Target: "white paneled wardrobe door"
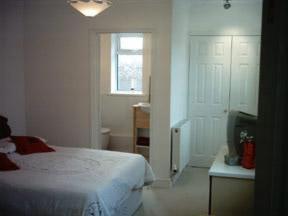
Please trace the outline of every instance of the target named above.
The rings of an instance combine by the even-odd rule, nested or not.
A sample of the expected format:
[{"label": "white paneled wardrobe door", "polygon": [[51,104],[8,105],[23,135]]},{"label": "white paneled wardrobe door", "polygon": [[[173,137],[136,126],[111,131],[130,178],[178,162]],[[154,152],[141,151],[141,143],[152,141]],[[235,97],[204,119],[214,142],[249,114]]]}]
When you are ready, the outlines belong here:
[{"label": "white paneled wardrobe door", "polygon": [[231,36],[191,36],[190,41],[190,60],[189,83],[189,109],[188,114],[191,121],[191,165],[203,167],[210,166],[219,148],[226,141],[226,130],[227,114],[229,107],[230,77],[231,55]]},{"label": "white paneled wardrobe door", "polygon": [[190,58],[189,81],[189,117],[191,121],[191,156],[190,165],[202,167],[209,167],[213,161],[215,155],[222,145],[226,145],[226,127],[228,114],[231,109],[243,111],[252,114],[257,114],[258,102],[259,76],[260,46],[260,36],[190,36]]},{"label": "white paneled wardrobe door", "polygon": [[259,78],[260,49],[260,36],[234,36],[232,44],[232,60],[231,83],[230,109],[239,110],[252,114],[257,115],[258,105]]}]

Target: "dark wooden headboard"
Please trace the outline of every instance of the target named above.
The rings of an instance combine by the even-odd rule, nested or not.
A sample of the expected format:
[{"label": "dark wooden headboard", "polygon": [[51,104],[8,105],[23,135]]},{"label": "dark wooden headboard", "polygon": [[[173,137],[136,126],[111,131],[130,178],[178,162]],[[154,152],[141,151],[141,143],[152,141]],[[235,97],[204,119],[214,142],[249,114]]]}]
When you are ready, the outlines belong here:
[{"label": "dark wooden headboard", "polygon": [[5,117],[0,115],[0,139],[2,139],[10,136],[11,134],[11,130],[8,124],[8,119]]}]

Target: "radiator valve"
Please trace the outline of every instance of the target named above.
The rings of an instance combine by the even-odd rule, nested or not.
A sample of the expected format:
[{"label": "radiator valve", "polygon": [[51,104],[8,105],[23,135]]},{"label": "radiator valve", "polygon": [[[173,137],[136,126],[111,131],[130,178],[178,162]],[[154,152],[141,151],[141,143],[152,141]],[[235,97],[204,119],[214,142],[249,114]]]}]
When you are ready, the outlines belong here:
[{"label": "radiator valve", "polygon": [[177,166],[174,164],[172,168],[173,173],[177,173],[178,171]]}]

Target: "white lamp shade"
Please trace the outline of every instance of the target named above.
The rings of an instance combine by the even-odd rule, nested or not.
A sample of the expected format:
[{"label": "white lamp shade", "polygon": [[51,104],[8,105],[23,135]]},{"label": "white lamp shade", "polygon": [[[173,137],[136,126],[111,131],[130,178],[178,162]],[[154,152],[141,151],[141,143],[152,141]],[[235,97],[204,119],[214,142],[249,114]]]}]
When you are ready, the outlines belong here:
[{"label": "white lamp shade", "polygon": [[89,17],[93,17],[100,13],[111,6],[111,2],[109,1],[104,0],[101,2],[96,2],[93,0],[89,0],[88,2],[80,1],[71,1],[70,3],[72,7],[73,7],[84,15]]}]

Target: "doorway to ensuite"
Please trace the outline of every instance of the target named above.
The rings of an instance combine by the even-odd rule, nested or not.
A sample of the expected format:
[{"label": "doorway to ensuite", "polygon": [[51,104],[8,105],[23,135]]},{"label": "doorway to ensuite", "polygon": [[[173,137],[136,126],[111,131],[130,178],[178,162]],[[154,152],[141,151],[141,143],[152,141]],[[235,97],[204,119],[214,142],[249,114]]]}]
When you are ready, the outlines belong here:
[{"label": "doorway to ensuite", "polygon": [[[115,151],[130,152],[139,153],[149,159],[150,147],[150,132],[149,128],[137,128],[137,134],[135,134],[134,115],[134,107],[139,107],[147,117],[147,121],[150,121],[151,97],[151,77],[152,65],[151,61],[152,51],[152,33],[148,32],[113,32],[108,32],[98,33],[92,32],[91,35],[94,46],[91,50],[94,62],[94,70],[91,71],[91,75],[94,79],[91,85],[95,87],[91,95],[94,102],[91,107],[92,115],[95,117],[94,122],[95,126],[92,133],[97,144],[96,148]],[[135,152],[135,144],[140,145]]]}]

